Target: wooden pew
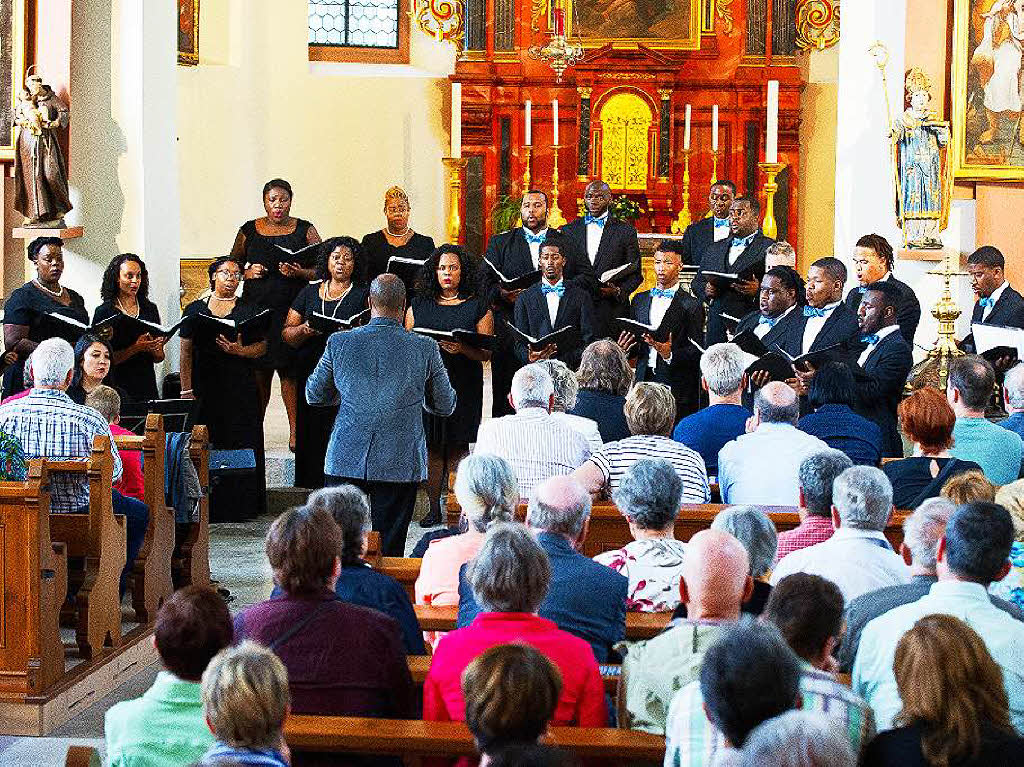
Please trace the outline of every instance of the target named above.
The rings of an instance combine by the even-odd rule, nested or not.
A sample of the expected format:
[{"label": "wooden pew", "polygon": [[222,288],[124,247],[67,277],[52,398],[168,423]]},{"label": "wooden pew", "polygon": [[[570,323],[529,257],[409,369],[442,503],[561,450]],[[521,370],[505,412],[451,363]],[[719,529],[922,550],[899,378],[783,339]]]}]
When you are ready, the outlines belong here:
[{"label": "wooden pew", "polygon": [[95,748],[87,746],[74,746],[69,746],[64,765],[67,767],[101,767],[101,762],[99,753]]},{"label": "wooden pew", "polygon": [[49,474],[44,459],[32,459],[29,464],[26,482],[0,482],[0,638],[0,695],[6,698],[21,698],[41,694],[64,674],[64,649],[59,635],[58,615],[67,590],[67,566],[64,546],[51,546],[50,526]]},{"label": "wooden pew", "polygon": [[74,600],[77,608],[76,640],[83,659],[90,660],[103,652],[105,647],[118,647],[121,642],[121,615],[119,595],[119,577],[126,560],[126,523],[124,517],[115,517],[112,510],[112,460],[109,437],[96,436],[90,459],[54,462],[48,460],[47,465],[51,473],[59,471],[88,475],[90,501],[88,514],[50,514],[51,539],[65,543],[68,557],[85,557],[84,578]]},{"label": "wooden pew", "polygon": [[[651,638],[661,632],[671,619],[672,612],[645,613],[637,612],[627,612],[625,625],[626,639],[631,641]],[[453,631],[456,627],[458,606],[413,605],[421,629],[425,631]]]},{"label": "wooden pew", "polygon": [[[411,655],[407,657],[408,667],[414,683],[418,687],[422,686],[430,669],[432,657],[428,655]],[[621,666],[613,664],[603,664],[601,668],[603,672],[606,668],[612,673],[601,673],[605,691],[614,698],[617,693],[619,680],[621,673]]]},{"label": "wooden pew", "polygon": [[[286,721],[284,731],[286,741],[293,750],[409,756],[471,756],[475,754],[474,742],[464,722],[433,722],[368,718],[292,715]],[[660,762],[664,759],[665,738],[640,731],[604,728],[551,727],[546,742],[572,752],[581,759],[603,759],[618,764],[634,764],[642,762]]]},{"label": "wooden pew", "polygon": [[185,526],[186,530],[177,547],[172,564],[173,579],[176,589],[189,585],[210,585],[209,552],[209,455],[210,445],[207,427],[203,425],[197,425],[192,429],[189,454],[198,474],[201,492],[198,510],[198,519]]}]

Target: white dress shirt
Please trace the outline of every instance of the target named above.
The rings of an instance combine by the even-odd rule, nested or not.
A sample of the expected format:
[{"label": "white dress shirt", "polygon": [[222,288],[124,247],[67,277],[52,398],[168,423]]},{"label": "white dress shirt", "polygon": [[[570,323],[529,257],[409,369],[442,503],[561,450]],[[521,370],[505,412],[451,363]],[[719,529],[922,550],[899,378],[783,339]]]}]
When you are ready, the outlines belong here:
[{"label": "white dress shirt", "polygon": [[[535,269],[539,268],[539,257],[541,242],[532,242],[528,240],[527,241],[530,252],[533,265]],[[546,237],[549,230],[548,228],[545,228],[535,234],[538,236]],[[524,239],[529,231],[523,228],[524,235]]]},{"label": "white dress shirt", "polygon": [[559,411],[551,413],[551,417],[557,422],[561,423],[569,427],[578,433],[586,439],[592,452],[599,450],[604,444],[599,431],[597,423],[592,419],[564,412]]},{"label": "white dress shirt", "polygon": [[[556,293],[549,292],[543,295],[546,300],[550,323],[552,330],[555,330],[555,321],[557,316],[560,300],[560,296]],[[558,281],[553,287],[557,287],[564,284],[564,278]],[[541,285],[551,285],[546,280]]]},{"label": "white dress shirt", "polygon": [[1002,284],[994,291],[993,291],[989,297],[992,301],[991,305],[984,307],[982,315],[981,322],[986,322],[994,307],[995,303],[999,300],[1005,289],[1010,285],[1005,279]]},{"label": "white dress shirt", "polygon": [[799,488],[798,473],[801,462],[810,454],[820,452],[828,448],[825,442],[800,430],[788,423],[761,423],[754,432],[741,435],[728,443],[718,453],[718,477],[723,503],[730,504],[799,505]]},{"label": "white dress shirt", "polygon": [[[660,297],[651,297],[649,324],[655,328],[659,328],[670,305],[674,297],[674,293],[679,290],[680,285],[678,281],[673,285],[665,289],[673,292],[673,298]],[[649,351],[648,366],[652,370],[656,367],[659,356],[657,350],[652,346]],[[666,360],[666,364],[671,362],[671,356]]]},{"label": "white dress shirt", "polygon": [[734,265],[737,260],[749,246],[754,236],[753,234],[745,238],[731,244],[728,259],[730,266]]},{"label": "white dress shirt", "polygon": [[717,242],[725,239],[730,236],[731,232],[728,218],[724,219],[718,219],[717,217],[713,219],[714,223],[714,241]]},{"label": "white dress shirt", "polygon": [[766,322],[760,322],[754,327],[753,332],[760,340],[780,321],[796,308],[795,306],[791,306],[780,315],[774,319],[774,322],[770,324]]},{"label": "white dress shirt", "polygon": [[607,211],[597,219],[604,222],[604,226],[600,226],[595,223],[588,223],[586,226],[587,250],[589,259],[592,265],[595,263],[596,257],[604,231],[604,227],[607,226],[608,216]]},{"label": "white dress shirt", "polygon": [[[877,344],[869,344],[862,352],[858,359],[858,364],[863,367],[871,353],[877,346]],[[879,342],[890,334],[899,330],[899,326],[895,324],[881,329],[876,334],[879,338]]]},{"label": "white dress shirt", "polygon": [[826,322],[840,302],[836,301],[821,308],[825,311],[825,315],[820,317],[816,316],[806,318],[805,328],[803,336],[802,347],[802,353],[807,354],[817,337]]}]

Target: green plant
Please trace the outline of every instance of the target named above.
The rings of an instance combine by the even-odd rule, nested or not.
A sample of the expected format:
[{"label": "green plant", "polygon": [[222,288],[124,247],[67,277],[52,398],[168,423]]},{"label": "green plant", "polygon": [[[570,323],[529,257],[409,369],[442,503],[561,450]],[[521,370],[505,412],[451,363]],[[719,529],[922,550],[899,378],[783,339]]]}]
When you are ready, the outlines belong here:
[{"label": "green plant", "polygon": [[612,200],[609,208],[612,216],[621,220],[628,221],[634,221],[645,213],[643,207],[636,201],[624,195],[619,195]]},{"label": "green plant", "polygon": [[492,233],[498,233],[506,231],[517,225],[520,219],[521,203],[521,198],[507,195],[500,197],[493,207],[490,214]]}]

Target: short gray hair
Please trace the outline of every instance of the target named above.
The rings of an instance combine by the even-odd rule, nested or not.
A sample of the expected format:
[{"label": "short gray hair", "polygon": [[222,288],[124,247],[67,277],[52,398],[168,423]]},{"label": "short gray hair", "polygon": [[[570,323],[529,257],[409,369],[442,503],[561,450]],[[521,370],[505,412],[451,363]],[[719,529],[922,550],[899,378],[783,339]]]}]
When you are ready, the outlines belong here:
[{"label": "short gray hair", "polygon": [[773,522],[764,511],[752,506],[733,506],[718,513],[710,524],[711,529],[727,532],[739,540],[748,552],[750,567],[750,575],[755,578],[759,578],[769,571],[774,561],[777,550],[777,532]]},{"label": "short gray hair", "polygon": [[653,382],[637,382],[631,389],[626,397],[623,410],[626,421],[632,435],[656,435],[667,436],[671,434],[675,422],[676,410],[676,403],[671,390],[667,385]]},{"label": "short gray hair", "polygon": [[1007,405],[1017,409],[1024,409],[1024,363],[1018,363],[1006,373],[1003,384],[1007,395]]},{"label": "short gray hair", "polygon": [[[591,513],[592,503],[591,496],[578,481],[568,476],[556,476],[547,480],[536,487],[528,505],[527,516],[527,524],[536,529],[577,539],[580,535]],[[563,493],[549,493],[559,496],[559,503],[553,503],[543,500],[554,486],[561,486]]]},{"label": "short gray hair", "polygon": [[854,466],[838,476],[833,485],[833,503],[837,510],[843,527],[868,530],[883,531],[891,514],[893,490],[890,481],[880,469],[868,466]]},{"label": "short gray hair", "polygon": [[680,511],[683,488],[683,482],[671,464],[666,459],[642,459],[633,464],[625,473],[612,495],[612,499],[622,514],[642,530],[663,530],[673,523]]},{"label": "short gray hair", "polygon": [[337,486],[321,488],[313,492],[308,496],[305,508],[311,510],[322,509],[330,514],[341,530],[342,538],[342,548],[340,554],[342,566],[358,564],[363,553],[363,545],[372,528],[371,506],[368,496],[357,486],[350,484],[343,484]]},{"label": "short gray hair", "polygon": [[33,378],[35,386],[62,386],[67,380],[68,375],[74,367],[75,363],[74,350],[68,342],[61,338],[54,337],[40,342],[33,352],[32,361]]},{"label": "short gray hair", "polygon": [[744,744],[742,766],[747,767],[855,767],[856,760],[847,738],[843,736],[837,724],[826,715],[817,711],[791,710],[779,716],[766,720],[751,732]]},{"label": "short gray hair", "polygon": [[718,343],[708,347],[700,359],[700,371],[710,391],[717,396],[727,396],[734,393],[741,388],[746,368],[743,351],[735,344],[731,343]]},{"label": "short gray hair", "polygon": [[754,408],[763,423],[788,423],[795,426],[799,418],[799,399],[791,387],[781,382],[770,382],[756,392],[754,396]]},{"label": "short gray hair", "polygon": [[546,554],[527,527],[518,523],[498,523],[491,526],[478,555],[467,564],[466,579],[478,604],[487,612],[513,612],[534,613],[546,595],[550,580],[550,563]]},{"label": "short gray hair", "polygon": [[804,505],[810,515],[831,518],[831,510],[833,502],[833,483],[838,476],[853,466],[852,460],[841,451],[830,448],[807,456],[801,463],[798,472],[798,481],[804,497]]},{"label": "short gray hair", "polygon": [[929,498],[919,505],[903,522],[904,542],[912,555],[913,564],[932,570],[936,567],[937,546],[945,531],[946,526],[956,507],[950,500],[941,497]]},{"label": "short gray hair", "polygon": [[508,463],[496,455],[474,453],[462,460],[459,464],[453,489],[463,514],[471,526],[478,532],[485,532],[492,523],[500,521],[513,521],[519,498],[516,476]]},{"label": "short gray hair", "polygon": [[552,378],[554,394],[554,410],[565,411],[571,410],[575,406],[579,390],[579,385],[575,373],[562,361],[555,359],[540,360],[536,363],[545,369]]},{"label": "short gray hair", "polygon": [[520,368],[513,376],[510,391],[513,402],[517,409],[534,406],[548,409],[554,390],[554,385],[551,377],[543,367],[534,363]]},{"label": "short gray hair", "polygon": [[92,408],[101,414],[110,425],[119,417],[121,405],[121,397],[115,388],[105,385],[99,385],[85,396],[85,405]]},{"label": "short gray hair", "polygon": [[611,340],[603,339],[592,343],[584,349],[577,373],[577,378],[580,388],[622,396],[627,393],[634,380],[634,373],[623,350]]},{"label": "short gray hair", "polygon": [[[766,256],[775,256],[777,265],[796,267],[796,254],[795,250],[791,244],[783,240],[779,240],[771,244],[766,251]],[[781,259],[785,259],[784,263]]]}]

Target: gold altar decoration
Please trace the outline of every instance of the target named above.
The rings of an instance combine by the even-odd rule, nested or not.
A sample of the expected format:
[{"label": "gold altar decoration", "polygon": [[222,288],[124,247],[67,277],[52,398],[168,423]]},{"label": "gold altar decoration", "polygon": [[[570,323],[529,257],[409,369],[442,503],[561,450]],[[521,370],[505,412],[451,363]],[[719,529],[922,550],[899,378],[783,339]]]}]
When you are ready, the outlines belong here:
[{"label": "gold altar decoration", "polygon": [[805,50],[815,49],[821,51],[835,45],[840,40],[840,0],[800,0],[796,10],[797,46]]},{"label": "gold altar decoration", "polygon": [[453,158],[445,157],[442,161],[447,172],[449,189],[447,229],[447,242],[457,244],[461,242],[462,224],[460,206],[462,182],[462,174],[468,163],[465,158]]},{"label": "gold altar decoration", "polygon": [[433,37],[439,42],[450,42],[460,49],[462,42],[464,27],[464,5],[462,0],[414,0],[412,14],[415,21],[420,30]]},{"label": "gold altar decoration", "polygon": [[524,171],[522,181],[522,190],[524,196],[531,188],[531,166],[532,146],[524,146],[523,150],[525,154],[524,167]]},{"label": "gold altar decoration", "polygon": [[682,235],[686,229],[692,222],[692,217],[690,211],[690,181],[689,164],[690,150],[683,150],[684,156],[684,169],[682,199],[682,206],[677,218],[672,224],[671,229],[672,234],[678,235]]},{"label": "gold altar decoration", "polygon": [[553,166],[551,203],[549,209],[547,222],[549,226],[557,228],[564,226],[567,222],[562,213],[558,204],[558,191],[559,175],[558,162],[559,150],[563,147],[560,145],[552,145],[554,163]]},{"label": "gold altar decoration", "polygon": [[716,0],[714,13],[722,22],[722,31],[727,35],[732,35],[734,28],[734,22],[732,12],[732,4],[733,0]]},{"label": "gold altar decoration", "polygon": [[774,239],[778,233],[774,210],[775,195],[778,190],[776,179],[779,173],[786,167],[786,163],[771,163],[763,162],[758,164],[760,170],[765,173],[766,177],[764,188],[766,198],[765,209],[765,214],[762,227],[763,234],[767,237]]},{"label": "gold altar decoration", "polygon": [[601,147],[602,151],[601,178],[615,190],[642,191],[647,190],[648,170],[648,158],[650,149],[649,136],[653,115],[649,105],[641,98],[630,91],[613,94],[603,105],[598,118],[602,127]]},{"label": "gold altar decoration", "polygon": [[938,322],[938,336],[934,347],[928,352],[927,357],[915,366],[908,377],[908,386],[914,390],[929,385],[945,391],[948,378],[949,366],[952,359],[964,354],[957,345],[955,335],[955,323],[961,312],[950,290],[951,276],[967,276],[966,272],[953,269],[952,259],[954,254],[959,258],[959,252],[948,248],[944,252],[941,270],[931,270],[928,274],[942,276],[944,284],[943,292],[930,313]]},{"label": "gold altar decoration", "polygon": [[550,40],[543,46],[534,45],[529,48],[528,53],[531,58],[547,63],[556,74],[556,81],[560,83],[565,70],[583,58],[584,50],[580,41],[570,42],[567,32],[566,10],[561,4],[567,0],[553,0],[554,5],[551,9],[552,17],[552,34]]}]

